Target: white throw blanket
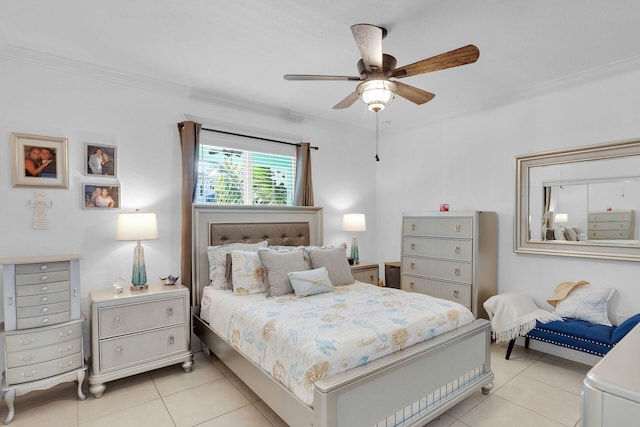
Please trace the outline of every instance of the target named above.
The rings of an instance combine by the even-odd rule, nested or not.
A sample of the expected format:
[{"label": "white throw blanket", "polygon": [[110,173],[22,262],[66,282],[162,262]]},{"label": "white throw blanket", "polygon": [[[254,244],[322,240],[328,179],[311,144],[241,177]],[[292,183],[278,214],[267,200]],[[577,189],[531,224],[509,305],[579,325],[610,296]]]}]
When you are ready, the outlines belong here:
[{"label": "white throw blanket", "polygon": [[537,319],[542,323],[546,323],[556,320],[562,320],[562,318],[554,312],[550,312],[539,308],[528,294],[521,292],[508,292],[490,297],[483,305],[489,316],[491,323],[492,334],[497,343],[511,340],[525,335],[535,327]]}]

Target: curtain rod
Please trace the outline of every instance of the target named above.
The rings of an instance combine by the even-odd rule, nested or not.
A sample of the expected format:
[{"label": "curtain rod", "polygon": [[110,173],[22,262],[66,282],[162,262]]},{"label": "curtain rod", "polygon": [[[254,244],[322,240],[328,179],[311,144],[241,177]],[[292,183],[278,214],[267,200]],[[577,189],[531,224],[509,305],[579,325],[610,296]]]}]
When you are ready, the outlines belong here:
[{"label": "curtain rod", "polygon": [[[236,136],[248,138],[260,140],[294,146],[300,146],[300,143],[294,143],[265,138],[242,134],[225,131],[213,129],[202,127],[201,130],[219,133]],[[311,149],[317,150],[320,148],[316,146],[310,146]]]}]

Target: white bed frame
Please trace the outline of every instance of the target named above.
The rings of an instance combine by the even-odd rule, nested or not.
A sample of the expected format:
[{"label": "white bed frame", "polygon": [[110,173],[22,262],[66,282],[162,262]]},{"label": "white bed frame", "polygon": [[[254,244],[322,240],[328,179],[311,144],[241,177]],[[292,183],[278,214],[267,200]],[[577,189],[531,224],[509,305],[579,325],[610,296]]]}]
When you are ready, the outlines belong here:
[{"label": "white bed frame", "polygon": [[310,407],[244,356],[235,351],[224,338],[216,335],[199,316],[199,300],[202,287],[208,285],[208,269],[206,248],[209,244],[210,227],[212,223],[236,223],[240,226],[250,223],[266,223],[309,222],[311,244],[322,244],[322,209],[305,207],[249,208],[215,208],[196,206],[194,210],[194,276],[192,294],[196,295],[192,329],[202,342],[290,426],[350,427],[359,426],[421,426],[432,420],[480,389],[486,395],[493,386],[493,374],[490,369],[490,323],[482,318],[473,323],[316,383],[314,394],[314,408]]}]

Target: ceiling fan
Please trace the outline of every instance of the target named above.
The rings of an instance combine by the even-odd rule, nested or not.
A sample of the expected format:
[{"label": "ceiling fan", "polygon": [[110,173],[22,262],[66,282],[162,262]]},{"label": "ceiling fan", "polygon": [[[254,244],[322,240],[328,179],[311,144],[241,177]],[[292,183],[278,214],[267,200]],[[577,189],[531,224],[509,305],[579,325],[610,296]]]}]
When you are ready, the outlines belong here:
[{"label": "ceiling fan", "polygon": [[362,57],[357,64],[359,76],[310,75],[292,74],[285,74],[283,79],[292,81],[311,80],[335,80],[356,81],[360,82],[354,91],[332,108],[337,109],[343,109],[349,107],[359,98],[368,105],[369,110],[377,112],[383,109],[398,95],[418,105],[424,104],[434,98],[435,94],[423,90],[400,82],[396,80],[412,76],[476,62],[479,56],[479,49],[473,45],[469,45],[426,59],[411,64],[396,68],[397,61],[393,56],[382,53],[382,40],[387,36],[387,29],[369,24],[357,24],[350,27]]}]

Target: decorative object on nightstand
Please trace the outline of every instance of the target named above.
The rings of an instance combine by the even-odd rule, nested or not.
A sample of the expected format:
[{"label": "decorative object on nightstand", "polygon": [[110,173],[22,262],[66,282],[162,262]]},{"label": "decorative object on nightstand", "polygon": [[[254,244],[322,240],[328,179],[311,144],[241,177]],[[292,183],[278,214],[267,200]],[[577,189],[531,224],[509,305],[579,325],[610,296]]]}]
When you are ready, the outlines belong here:
[{"label": "decorative object on nightstand", "polygon": [[176,284],[179,277],[180,276],[175,277],[171,275],[168,275],[168,276],[164,278],[160,278],[160,279],[164,285],[169,286],[175,285]]},{"label": "decorative object on nightstand", "polygon": [[82,340],[82,325],[85,320],[80,310],[79,267],[79,254],[47,257],[29,257],[0,260],[4,274],[4,323],[0,323],[0,332],[3,340],[5,369],[2,380],[2,396],[9,409],[3,423],[9,424],[14,416],[14,398],[36,390],[45,390],[61,383],[78,381],[78,398],[82,400],[86,397],[82,390],[87,368],[84,363]]},{"label": "decorative object on nightstand", "polygon": [[342,231],[352,231],[353,235],[351,249],[351,256],[354,264],[358,264],[359,260],[359,254],[357,238],[357,231],[366,231],[366,224],[365,215],[362,213],[353,213],[349,214],[344,214],[343,220]]},{"label": "decorative object on nightstand", "polygon": [[155,213],[144,213],[138,210],[132,213],[120,213],[118,216],[116,240],[138,241],[134,251],[134,255],[131,290],[141,290],[147,288],[147,281],[143,247],[141,245],[141,240],[149,240],[158,238],[157,222]]},{"label": "decorative object on nightstand", "polygon": [[171,365],[181,363],[185,372],[190,372],[193,364],[193,354],[190,349],[190,304],[189,291],[186,287],[179,285],[168,286],[159,284],[149,286],[146,292],[139,292],[125,289],[122,293],[115,293],[111,290],[91,291],[89,298],[92,316],[91,327],[91,341],[92,349],[91,372],[89,376],[89,392],[99,399],[105,391],[107,382]]},{"label": "decorative object on nightstand", "polygon": [[379,285],[379,268],[377,263],[363,261],[351,266],[351,272],[354,279],[361,282],[368,283],[374,285]]}]

